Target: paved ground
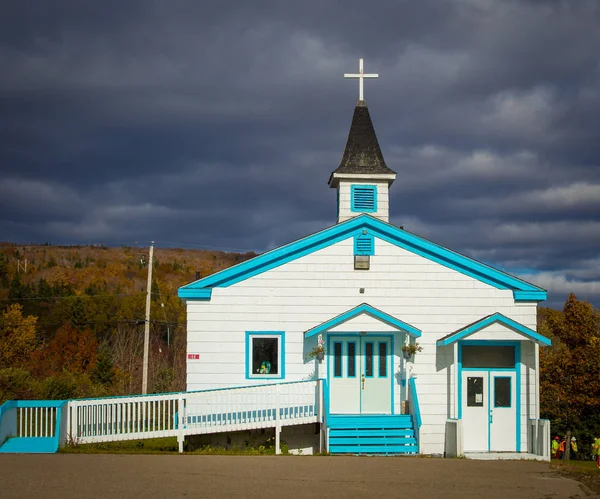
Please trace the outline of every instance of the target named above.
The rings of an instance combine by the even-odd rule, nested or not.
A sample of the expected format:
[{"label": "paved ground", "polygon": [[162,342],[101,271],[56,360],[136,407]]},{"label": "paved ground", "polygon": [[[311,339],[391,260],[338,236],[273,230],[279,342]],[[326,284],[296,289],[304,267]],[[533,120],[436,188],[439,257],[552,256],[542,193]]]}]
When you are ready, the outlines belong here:
[{"label": "paved ground", "polygon": [[0,455],[0,495],[2,499],[42,497],[46,499],[70,497],[79,498],[126,498],[205,497],[213,499],[233,497],[256,498],[286,497],[295,498],[349,498],[360,497],[379,498],[410,497],[444,499],[493,498],[578,498],[589,497],[578,482],[559,476],[544,463],[507,461],[499,462],[448,459],[349,457],[314,457],[154,455],[61,454],[55,455]]}]

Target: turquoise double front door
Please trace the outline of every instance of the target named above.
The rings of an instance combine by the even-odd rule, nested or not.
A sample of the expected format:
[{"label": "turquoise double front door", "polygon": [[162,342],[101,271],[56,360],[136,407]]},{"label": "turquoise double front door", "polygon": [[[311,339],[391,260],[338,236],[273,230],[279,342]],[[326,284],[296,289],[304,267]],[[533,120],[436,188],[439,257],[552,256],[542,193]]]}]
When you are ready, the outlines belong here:
[{"label": "turquoise double front door", "polygon": [[329,411],[333,414],[391,414],[393,405],[393,366],[392,337],[388,336],[362,335],[329,335],[328,342],[328,365]]}]

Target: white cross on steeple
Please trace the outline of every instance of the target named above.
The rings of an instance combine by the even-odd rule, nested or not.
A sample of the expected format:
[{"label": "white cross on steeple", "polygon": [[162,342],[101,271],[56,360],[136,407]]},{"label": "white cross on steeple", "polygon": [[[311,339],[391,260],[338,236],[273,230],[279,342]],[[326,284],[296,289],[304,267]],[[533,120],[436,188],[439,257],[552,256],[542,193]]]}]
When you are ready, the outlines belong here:
[{"label": "white cross on steeple", "polygon": [[377,74],[364,74],[363,69],[363,60],[361,57],[359,60],[359,74],[344,74],[344,78],[359,78],[359,99],[360,101],[364,100],[363,82],[364,78],[377,78],[380,76]]}]

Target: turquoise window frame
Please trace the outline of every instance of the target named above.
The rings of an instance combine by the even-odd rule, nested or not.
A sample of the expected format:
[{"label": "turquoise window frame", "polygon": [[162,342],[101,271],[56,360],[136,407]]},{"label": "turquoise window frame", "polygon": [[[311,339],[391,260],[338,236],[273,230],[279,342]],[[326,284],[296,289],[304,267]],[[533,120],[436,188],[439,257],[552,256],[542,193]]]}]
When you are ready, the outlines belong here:
[{"label": "turquoise window frame", "polygon": [[[358,213],[373,213],[377,212],[377,208],[378,204],[377,194],[378,194],[376,185],[368,185],[358,184],[351,186],[351,212]],[[356,190],[367,190],[372,192],[373,200],[372,206],[365,208],[356,206],[357,199],[355,194]]]},{"label": "turquoise window frame", "polygon": [[[333,344],[333,350],[332,348],[333,356],[333,378],[343,378],[343,342],[339,341],[335,341]],[[340,354],[339,357],[339,365],[340,369],[339,370],[340,374],[336,376],[336,362],[338,358],[336,354],[336,346],[339,345]]]},{"label": "turquoise window frame", "polygon": [[[386,342],[378,341],[377,344],[377,355],[378,359],[377,366],[377,378],[388,378],[390,374],[389,370],[388,361],[389,356],[390,358],[390,353],[388,350],[389,345],[387,341]],[[384,359],[385,365],[385,369],[386,373],[385,376],[381,376],[381,345],[385,345],[386,354]]]},{"label": "turquoise window frame", "polygon": [[[357,376],[358,367],[356,363],[357,347],[357,342],[355,341],[349,341],[346,343],[347,347],[347,368],[346,373],[348,378],[356,378]],[[350,367],[350,357],[351,359],[350,350],[350,345],[354,345],[354,353],[352,357],[353,359],[354,371],[354,375],[351,375],[349,371]]]},{"label": "turquoise window frame", "polygon": [[[375,350],[376,342],[374,341],[364,341],[365,348],[364,355],[364,369],[363,373],[365,378],[375,378],[375,370],[378,369],[378,356]],[[367,362],[368,358],[367,353],[367,345],[371,345],[372,349],[371,350],[372,360],[371,371],[371,375],[367,375]]]},{"label": "turquoise window frame", "polygon": [[[268,379],[285,379],[285,331],[246,331],[245,350],[245,359],[246,379],[259,379],[263,380]],[[279,372],[278,374],[256,374],[252,372],[252,338],[278,338],[278,350]]]}]

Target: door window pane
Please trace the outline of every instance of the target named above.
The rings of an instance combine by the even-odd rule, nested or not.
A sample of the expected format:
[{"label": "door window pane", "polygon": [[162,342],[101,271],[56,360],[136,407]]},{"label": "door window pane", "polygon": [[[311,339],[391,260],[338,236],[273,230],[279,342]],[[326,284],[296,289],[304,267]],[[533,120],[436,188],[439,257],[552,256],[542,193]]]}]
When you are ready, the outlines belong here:
[{"label": "door window pane", "polygon": [[387,342],[379,342],[379,377],[387,377]]},{"label": "door window pane", "polygon": [[365,377],[373,377],[373,342],[369,342],[365,344]]},{"label": "door window pane", "polygon": [[515,364],[515,346],[469,346],[462,346],[462,368],[514,368]]},{"label": "door window pane", "polygon": [[494,377],[494,407],[511,407],[511,377]]},{"label": "door window pane", "polygon": [[350,342],[347,344],[348,354],[347,363],[348,363],[347,367],[348,371],[348,377],[356,377],[356,364],[355,366],[356,358],[356,342]]},{"label": "door window pane", "polygon": [[483,407],[483,377],[467,377],[467,407]]},{"label": "door window pane", "polygon": [[342,342],[334,342],[334,377],[342,377]]},{"label": "door window pane", "polygon": [[279,337],[252,337],[252,375],[279,375]]}]

